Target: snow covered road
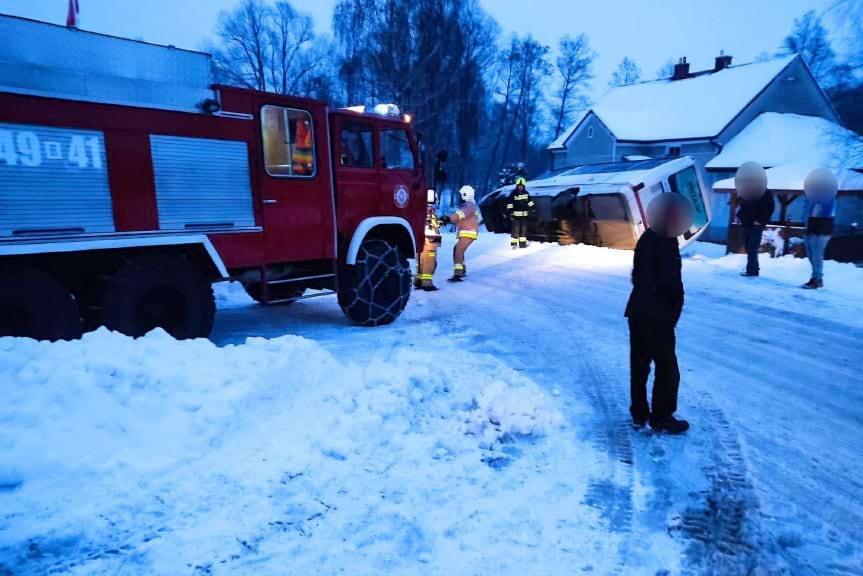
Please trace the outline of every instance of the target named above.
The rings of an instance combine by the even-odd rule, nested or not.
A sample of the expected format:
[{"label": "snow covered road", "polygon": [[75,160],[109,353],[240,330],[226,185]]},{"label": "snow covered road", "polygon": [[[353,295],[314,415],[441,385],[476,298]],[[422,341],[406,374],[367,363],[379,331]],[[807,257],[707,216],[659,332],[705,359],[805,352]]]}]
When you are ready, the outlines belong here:
[{"label": "snow covered road", "polygon": [[720,257],[717,247],[699,244],[687,250],[683,269],[688,299],[678,333],[682,380],[680,414],[694,424],[687,436],[674,438],[633,431],[628,422],[628,340],[622,311],[628,294],[631,253],[580,246],[537,245],[513,254],[506,238],[485,234],[468,255],[469,280],[448,286],[446,258],[437,273],[440,293],[415,293],[405,313],[394,325],[372,330],[348,326],[332,297],[268,309],[255,306],[235,287],[223,287],[213,342],[174,342],[155,333],[137,342],[101,331],[78,343],[42,344],[0,338],[0,385],[8,401],[0,413],[0,573],[187,574],[863,574],[863,448],[863,270],[828,262],[825,291],[805,292],[795,287],[806,278],[806,263],[788,258],[764,262],[762,279],[739,278],[740,256]]}]

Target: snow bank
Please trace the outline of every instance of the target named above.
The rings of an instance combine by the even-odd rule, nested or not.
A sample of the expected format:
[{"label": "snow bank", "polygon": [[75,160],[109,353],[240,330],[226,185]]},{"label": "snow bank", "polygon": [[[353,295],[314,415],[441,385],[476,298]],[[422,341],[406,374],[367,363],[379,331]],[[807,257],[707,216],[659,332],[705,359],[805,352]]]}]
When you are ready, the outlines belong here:
[{"label": "snow bank", "polygon": [[[283,573],[288,558],[295,573],[376,573],[393,570],[410,573],[433,561],[441,573],[488,552],[459,545],[458,533],[514,528],[525,515],[499,503],[509,497],[523,503],[519,485],[485,462],[488,453],[527,436],[531,449],[571,455],[582,450],[583,476],[597,457],[575,438],[560,436],[563,419],[548,396],[531,381],[508,369],[466,371],[469,358],[448,354],[447,366],[436,365],[432,356],[399,348],[375,358],[341,362],[313,341],[291,336],[219,348],[207,341],[175,341],[159,330],[137,341],[102,329],[77,342],[43,343],[22,339],[0,338],[0,550],[0,569],[71,570],[86,573],[188,573],[194,570],[227,573]],[[581,492],[569,487],[570,509],[577,508]],[[553,530],[554,515],[541,518]],[[586,482],[576,473],[573,483]]]}]

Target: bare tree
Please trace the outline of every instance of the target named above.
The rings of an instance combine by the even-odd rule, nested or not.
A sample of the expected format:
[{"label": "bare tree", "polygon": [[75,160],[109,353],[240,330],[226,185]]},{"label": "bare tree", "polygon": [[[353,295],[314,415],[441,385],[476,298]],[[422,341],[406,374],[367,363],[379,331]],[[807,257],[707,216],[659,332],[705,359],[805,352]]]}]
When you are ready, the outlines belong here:
[{"label": "bare tree", "polygon": [[810,10],[801,17],[794,20],[792,32],[784,40],[779,55],[799,54],[809,66],[815,76],[824,87],[829,86],[834,81],[836,64],[836,55],[832,47],[825,28],[821,19],[814,10]]},{"label": "bare tree", "polygon": [[609,84],[612,87],[625,86],[637,83],[641,78],[641,69],[631,58],[625,57],[620,63],[615,71]]},{"label": "bare tree", "polygon": [[671,78],[673,75],[676,61],[673,59],[668,59],[656,72],[657,79],[664,79]]},{"label": "bare tree", "polygon": [[843,36],[849,50],[848,64],[858,70],[863,69],[863,0],[835,0],[827,11],[833,14],[838,24],[838,30]]},{"label": "bare tree", "polygon": [[592,64],[597,55],[590,47],[588,37],[583,33],[574,38],[567,35],[561,38],[559,45],[559,52],[556,62],[556,69],[560,77],[561,85],[558,93],[559,103],[554,137],[557,138],[571,117],[573,109],[586,107],[587,97],[583,92],[592,78]]},{"label": "bare tree", "polygon": [[218,40],[212,48],[215,71],[219,81],[258,90],[305,95],[304,89],[312,84],[316,73],[324,64],[328,54],[315,49],[314,40],[313,21],[309,15],[298,12],[286,1],[279,1],[273,5],[261,0],[243,0],[235,9],[220,13],[217,31]]}]

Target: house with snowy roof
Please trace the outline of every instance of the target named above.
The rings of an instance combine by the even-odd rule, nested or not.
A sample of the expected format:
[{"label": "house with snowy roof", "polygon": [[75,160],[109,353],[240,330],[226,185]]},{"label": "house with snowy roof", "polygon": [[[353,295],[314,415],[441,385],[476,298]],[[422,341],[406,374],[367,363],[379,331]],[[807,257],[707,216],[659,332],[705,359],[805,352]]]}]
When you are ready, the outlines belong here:
[{"label": "house with snowy roof", "polygon": [[[768,167],[799,160],[820,150],[825,138],[833,134],[839,147],[843,132],[838,114],[799,54],[755,63],[733,65],[731,56],[719,55],[711,69],[693,72],[685,58],[676,64],[672,77],[613,88],[591,108],[579,114],[575,123],[548,146],[553,171],[583,164],[687,155],[695,159],[707,187],[731,174],[746,160],[760,161]],[[715,195],[712,203],[714,222],[704,239],[723,242],[728,234],[728,195]]]}]

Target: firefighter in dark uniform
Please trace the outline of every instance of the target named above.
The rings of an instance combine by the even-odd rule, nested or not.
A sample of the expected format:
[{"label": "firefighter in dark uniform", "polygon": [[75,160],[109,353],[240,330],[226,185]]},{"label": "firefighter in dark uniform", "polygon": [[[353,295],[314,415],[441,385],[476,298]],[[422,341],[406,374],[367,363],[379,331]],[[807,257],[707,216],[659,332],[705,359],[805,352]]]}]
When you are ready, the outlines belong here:
[{"label": "firefighter in dark uniform", "polygon": [[425,230],[425,237],[423,249],[418,259],[418,267],[417,274],[414,279],[414,284],[417,289],[421,289],[427,291],[435,291],[439,289],[434,285],[434,276],[437,266],[437,252],[441,245],[440,222],[437,218],[434,207],[429,206],[427,210],[427,214]]},{"label": "firefighter in dark uniform", "polygon": [[508,214],[511,220],[511,245],[512,249],[523,248],[527,248],[527,219],[533,211],[534,203],[531,199],[529,193],[526,188],[526,180],[523,178],[519,178],[506,206]]},{"label": "firefighter in dark uniform", "polygon": [[[632,276],[633,288],[624,314],[628,319],[630,338],[631,398],[630,412],[635,426],[639,429],[649,422],[652,430],[674,434],[685,432],[690,426],[685,420],[676,420],[673,415],[676,410],[680,377],[676,353],[675,328],[683,309],[684,295],[681,272],[681,259],[677,237],[691,226],[693,214],[688,200],[678,194],[667,193],[653,201],[648,208],[648,220],[650,227],[641,236],[635,249]],[[651,407],[647,399],[647,385],[651,362],[655,363],[655,371]]]}]

